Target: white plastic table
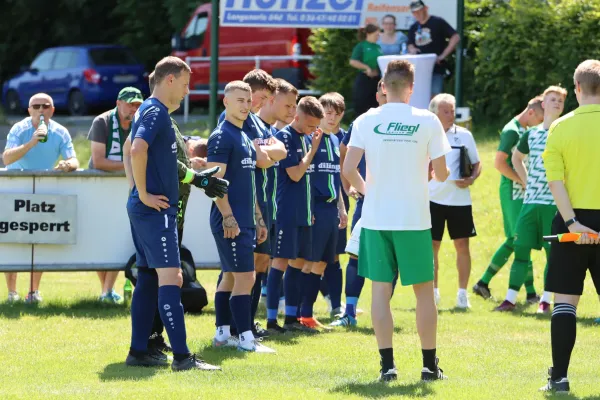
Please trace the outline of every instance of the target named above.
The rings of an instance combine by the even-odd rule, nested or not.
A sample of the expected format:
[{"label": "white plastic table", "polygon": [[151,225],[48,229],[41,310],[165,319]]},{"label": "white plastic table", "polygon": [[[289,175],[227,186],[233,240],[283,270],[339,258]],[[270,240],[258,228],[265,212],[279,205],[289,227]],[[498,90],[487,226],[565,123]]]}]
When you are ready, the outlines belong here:
[{"label": "white plastic table", "polygon": [[415,79],[413,91],[409,104],[414,107],[418,108],[427,109],[429,106],[431,95],[431,86],[433,70],[435,65],[436,58],[436,54],[421,54],[415,55],[408,54],[404,55],[398,55],[382,56],[378,57],[378,63],[382,76],[391,60],[404,60],[408,61],[415,66]]}]

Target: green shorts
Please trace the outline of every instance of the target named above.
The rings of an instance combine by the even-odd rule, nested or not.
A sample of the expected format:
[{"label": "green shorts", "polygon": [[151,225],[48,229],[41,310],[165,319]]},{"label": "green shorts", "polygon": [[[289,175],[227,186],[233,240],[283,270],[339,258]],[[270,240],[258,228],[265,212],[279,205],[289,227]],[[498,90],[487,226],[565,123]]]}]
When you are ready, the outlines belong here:
[{"label": "green shorts", "polygon": [[516,230],[516,226],[523,203],[523,199],[513,200],[512,189],[512,181],[506,180],[502,180],[499,193],[504,225],[505,237],[510,239],[514,237]]},{"label": "green shorts", "polygon": [[551,228],[553,220],[557,212],[557,207],[554,205],[528,204],[524,204],[522,208],[517,222],[515,234],[515,246],[520,246],[532,249],[541,250],[543,246],[543,236],[551,234]]},{"label": "green shorts", "polygon": [[433,252],[431,230],[415,231],[381,231],[362,228],[360,237],[359,260],[359,275],[376,282],[392,282],[398,271],[401,284],[407,286],[432,281],[434,276]]}]

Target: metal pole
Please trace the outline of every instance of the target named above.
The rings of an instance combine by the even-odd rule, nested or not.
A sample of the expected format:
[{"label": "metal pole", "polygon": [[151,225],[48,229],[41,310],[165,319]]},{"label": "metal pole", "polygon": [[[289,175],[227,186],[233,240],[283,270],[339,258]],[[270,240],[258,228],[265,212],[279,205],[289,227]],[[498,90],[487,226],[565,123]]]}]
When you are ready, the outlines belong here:
[{"label": "metal pole", "polygon": [[[185,96],[184,101],[184,118],[183,120],[185,125],[188,121],[189,111],[189,92],[188,95]],[[186,64],[190,65],[189,57],[186,57]]]},{"label": "metal pole", "polygon": [[211,131],[217,126],[217,112],[218,90],[218,69],[219,47],[219,0],[212,0],[211,33],[211,45],[210,54],[211,58],[210,65],[210,82],[209,86],[210,90],[209,107],[209,128]]},{"label": "metal pole", "polygon": [[463,72],[464,40],[464,0],[457,0],[457,30],[460,37],[460,41],[456,49],[456,61],[455,72],[456,76],[455,81],[455,88],[456,106],[459,107],[463,106],[463,95],[462,91],[463,87]]}]

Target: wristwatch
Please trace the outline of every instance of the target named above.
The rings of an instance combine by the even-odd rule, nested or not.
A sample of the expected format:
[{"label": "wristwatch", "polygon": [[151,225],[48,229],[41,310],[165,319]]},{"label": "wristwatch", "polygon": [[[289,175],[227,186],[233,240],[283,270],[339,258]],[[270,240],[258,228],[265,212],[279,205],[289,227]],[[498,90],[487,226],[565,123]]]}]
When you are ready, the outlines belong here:
[{"label": "wristwatch", "polygon": [[566,221],[565,220],[565,224],[567,228],[571,225],[578,221],[576,217],[573,217],[573,218]]}]

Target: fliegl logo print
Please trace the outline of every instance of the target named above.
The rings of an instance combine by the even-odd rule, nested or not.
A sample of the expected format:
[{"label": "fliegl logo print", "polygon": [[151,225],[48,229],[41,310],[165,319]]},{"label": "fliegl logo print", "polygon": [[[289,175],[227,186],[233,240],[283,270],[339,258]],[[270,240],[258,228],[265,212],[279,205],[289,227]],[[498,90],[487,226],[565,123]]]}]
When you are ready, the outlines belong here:
[{"label": "fliegl logo print", "polygon": [[380,124],[375,127],[373,131],[377,134],[384,135],[413,136],[418,130],[421,124],[413,125],[409,125],[403,124],[399,122],[391,122],[388,124]]}]

